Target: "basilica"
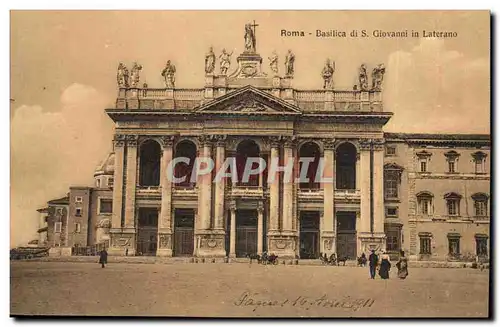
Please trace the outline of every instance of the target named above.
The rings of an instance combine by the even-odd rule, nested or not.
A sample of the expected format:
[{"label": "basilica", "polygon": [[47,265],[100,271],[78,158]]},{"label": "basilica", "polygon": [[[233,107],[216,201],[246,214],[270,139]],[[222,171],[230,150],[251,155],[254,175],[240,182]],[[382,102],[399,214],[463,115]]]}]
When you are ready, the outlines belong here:
[{"label": "basilica", "polygon": [[[88,246],[107,241],[109,255],[193,256],[202,257],[244,257],[251,254],[274,253],[280,257],[313,259],[324,253],[355,259],[373,249],[395,254],[404,249],[412,260],[464,260],[470,257],[489,257],[490,135],[463,135],[384,133],[384,126],[394,114],[384,108],[382,97],[385,68],[383,63],[369,69],[363,63],[357,72],[359,84],[348,90],[336,89],[334,83],[335,63],[327,61],[322,72],[323,88],[316,90],[294,89],[295,55],[291,50],[285,55],[283,67],[279,67],[276,53],[265,62],[257,50],[255,24],[246,24],[244,50],[232,63],[232,53],[223,49],[219,57],[210,48],[205,57],[205,78],[203,87],[192,89],[179,88],[175,81],[175,62],[169,60],[161,73],[164,85],[156,89],[140,82],[142,66],[135,63],[129,72],[125,64],[120,63],[117,74],[118,93],[115,107],[105,111],[115,124],[114,149],[96,170],[94,187],[72,187],[67,197],[48,204],[62,210],[39,210],[43,215],[40,232],[49,246],[57,247]],[[266,162],[275,161],[280,169],[266,168],[244,179],[247,158],[261,158]],[[213,178],[228,158],[235,158],[237,178]],[[195,174],[197,157],[211,158],[215,169],[207,174]],[[168,172],[175,158],[189,158],[176,164],[172,176]],[[317,178],[318,165],[329,183]],[[76,238],[77,232],[85,236]]]}]

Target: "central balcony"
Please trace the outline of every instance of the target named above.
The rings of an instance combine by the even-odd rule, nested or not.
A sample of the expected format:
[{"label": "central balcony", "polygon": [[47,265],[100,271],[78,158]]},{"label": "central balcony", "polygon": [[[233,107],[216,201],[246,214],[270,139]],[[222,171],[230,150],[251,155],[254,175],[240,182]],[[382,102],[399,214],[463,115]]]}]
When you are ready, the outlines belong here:
[{"label": "central balcony", "polygon": [[229,191],[229,195],[232,197],[255,198],[260,198],[264,197],[264,187],[260,186],[237,185],[233,185]]}]

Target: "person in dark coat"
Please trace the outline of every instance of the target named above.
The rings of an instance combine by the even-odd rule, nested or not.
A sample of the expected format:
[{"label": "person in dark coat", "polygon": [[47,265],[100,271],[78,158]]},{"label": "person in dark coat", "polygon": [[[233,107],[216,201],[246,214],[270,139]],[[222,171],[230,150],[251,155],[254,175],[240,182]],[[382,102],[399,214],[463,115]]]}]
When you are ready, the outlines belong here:
[{"label": "person in dark coat", "polygon": [[107,263],[107,257],[108,255],[106,250],[105,249],[100,252],[100,256],[99,263],[100,263],[102,268],[104,268]]},{"label": "person in dark coat", "polygon": [[379,274],[382,279],[389,279],[389,273],[391,266],[390,259],[388,254],[384,253],[381,257],[381,261],[380,265]]},{"label": "person in dark coat", "polygon": [[376,268],[378,264],[378,257],[374,250],[371,250],[371,253],[368,259],[371,279],[375,279],[376,272]]},{"label": "person in dark coat", "polygon": [[405,254],[403,250],[401,250],[400,253],[400,257],[398,262],[396,265],[396,266],[398,270],[398,276],[400,279],[404,279],[407,277],[408,273],[408,260],[406,256],[405,258]]}]

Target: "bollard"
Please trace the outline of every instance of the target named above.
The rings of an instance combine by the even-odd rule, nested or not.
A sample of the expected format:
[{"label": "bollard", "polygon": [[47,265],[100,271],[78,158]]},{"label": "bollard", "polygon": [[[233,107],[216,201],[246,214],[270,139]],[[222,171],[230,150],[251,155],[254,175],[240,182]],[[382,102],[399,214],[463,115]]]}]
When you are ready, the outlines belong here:
[{"label": "bollard", "polygon": [[212,260],[212,263],[216,263],[216,259],[214,257]]}]

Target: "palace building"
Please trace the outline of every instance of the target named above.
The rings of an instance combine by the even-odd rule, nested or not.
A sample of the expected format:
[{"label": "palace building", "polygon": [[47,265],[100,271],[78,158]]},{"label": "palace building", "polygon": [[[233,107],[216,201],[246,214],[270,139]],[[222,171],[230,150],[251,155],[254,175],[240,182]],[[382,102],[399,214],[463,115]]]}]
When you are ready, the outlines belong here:
[{"label": "palace building", "polygon": [[[489,257],[490,135],[444,135],[384,133],[383,128],[393,115],[383,106],[382,89],[385,66],[379,65],[373,69],[370,84],[366,65],[359,69],[359,84],[352,90],[336,90],[333,82],[334,66],[328,60],[322,72],[324,87],[318,90],[301,90],[293,87],[295,57],[291,50],[287,53],[283,73],[278,66],[276,53],[270,58],[269,69],[264,69],[263,60],[256,48],[255,25],[245,26],[245,49],[236,59],[236,65],[231,66],[231,54],[223,50],[217,62],[212,48],[205,57],[205,85],[198,89],[176,88],[174,63],[169,61],[161,74],[166,82],[161,89],[140,85],[141,66],[135,63],[130,73],[123,63],[118,68],[118,94],[115,107],[105,111],[115,123],[114,150],[95,171],[96,186],[72,188],[68,196],[66,227],[58,225],[58,230],[77,230],[86,236],[60,246],[90,245],[109,240],[109,255],[197,256],[202,257],[241,257],[266,251],[282,257],[318,258],[320,253],[333,253],[353,259],[373,249],[396,253],[403,248],[415,260],[460,260],[475,255]],[[284,171],[274,172],[268,168],[242,182],[246,159],[258,157],[267,162],[276,160],[282,168],[291,163],[291,175],[298,178],[304,163],[300,158],[309,158],[309,167],[304,170],[309,180],[298,182]],[[237,179],[213,180],[227,158],[235,158]],[[194,160],[200,156],[212,159],[216,167],[211,173],[190,178],[195,173]],[[187,176],[183,182],[174,183],[167,172],[172,160],[183,157],[191,160],[175,164],[174,177]],[[315,181],[320,164],[324,176],[333,178],[333,182]],[[270,180],[269,173],[275,174],[274,180]]]}]

